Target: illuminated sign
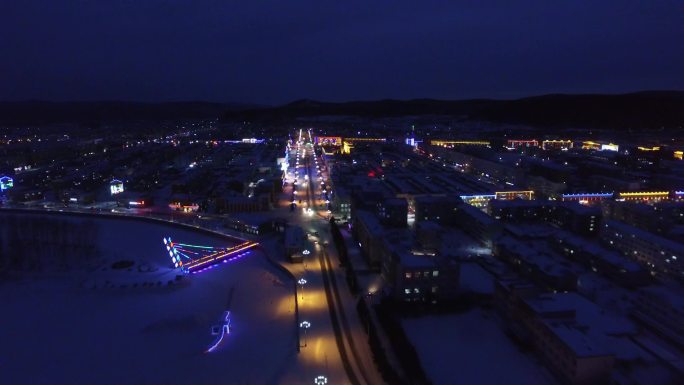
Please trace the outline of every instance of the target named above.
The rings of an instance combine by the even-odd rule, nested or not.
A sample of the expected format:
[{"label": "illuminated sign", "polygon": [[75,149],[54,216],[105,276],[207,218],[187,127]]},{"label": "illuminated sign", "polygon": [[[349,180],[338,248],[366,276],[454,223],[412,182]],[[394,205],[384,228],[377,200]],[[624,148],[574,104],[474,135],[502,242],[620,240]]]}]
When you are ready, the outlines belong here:
[{"label": "illuminated sign", "polygon": [[4,177],[0,177],[0,191],[3,191],[8,190],[8,189],[13,187],[13,179],[7,176],[2,176]]},{"label": "illuminated sign", "polygon": [[321,146],[325,145],[340,146],[342,145],[342,137],[336,136],[317,136],[314,138],[316,144]]},{"label": "illuminated sign", "polygon": [[114,179],[110,184],[110,189],[111,195],[115,195],[123,192],[124,191],[124,187],[123,182],[117,179]]},{"label": "illuminated sign", "polygon": [[612,151],[617,152],[619,149],[619,145],[610,143],[611,144],[602,144],[600,149],[602,150],[600,151]]}]

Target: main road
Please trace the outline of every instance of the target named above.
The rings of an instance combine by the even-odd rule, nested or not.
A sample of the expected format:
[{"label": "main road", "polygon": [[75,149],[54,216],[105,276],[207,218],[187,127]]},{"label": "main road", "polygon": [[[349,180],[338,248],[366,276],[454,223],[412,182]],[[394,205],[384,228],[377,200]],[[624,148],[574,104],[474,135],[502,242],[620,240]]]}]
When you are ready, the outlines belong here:
[{"label": "main road", "polygon": [[[356,299],[351,295],[345,279],[345,273],[340,264],[329,233],[328,188],[328,172],[317,158],[310,137],[297,142],[292,150],[295,154],[295,168],[290,182],[297,181],[297,194],[292,193],[293,202],[299,203],[291,221],[299,225],[308,233],[315,246],[309,255],[305,256],[305,267],[313,267],[314,271],[305,269],[306,278],[300,309],[302,319],[306,318],[308,313],[321,307],[307,301],[306,296],[317,294],[317,301],[324,301],[327,308],[328,321],[321,325],[312,324],[307,331],[309,340],[314,328],[319,327],[318,333],[327,341],[335,343],[339,356],[339,362],[344,370],[349,384],[384,384],[373,362],[372,354],[368,345],[366,332],[356,313]],[[307,355],[308,341],[307,346],[302,349],[302,354]],[[331,370],[326,361],[326,369]]]}]

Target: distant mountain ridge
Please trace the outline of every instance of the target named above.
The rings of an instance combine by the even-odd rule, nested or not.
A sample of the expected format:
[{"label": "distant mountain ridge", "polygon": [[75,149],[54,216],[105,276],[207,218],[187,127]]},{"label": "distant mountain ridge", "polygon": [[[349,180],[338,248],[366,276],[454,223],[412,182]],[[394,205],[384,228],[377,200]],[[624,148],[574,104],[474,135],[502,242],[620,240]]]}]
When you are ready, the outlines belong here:
[{"label": "distant mountain ridge", "polygon": [[568,127],[632,129],[684,128],[684,91],[644,91],[624,94],[552,94],[509,100],[483,99],[449,100],[425,99],[401,100],[388,99],[372,101],[326,102],[304,99],[275,107],[250,104],[197,102],[172,102],[154,103],[115,101],[75,102],[22,101],[18,102],[0,102],[0,124],[26,124],[150,120],[206,119],[217,118],[232,121],[279,122],[286,123],[298,118],[320,116],[355,116],[369,118],[440,115],[456,117],[461,119],[549,127]]},{"label": "distant mountain ridge", "polygon": [[442,115],[460,117],[470,120],[476,120],[550,127],[571,127],[631,129],[642,129],[675,128],[684,126],[684,91],[645,91],[625,94],[551,94],[511,100],[479,99],[457,100],[452,101],[431,99],[360,101],[333,103],[303,99],[278,107],[227,111],[224,115],[224,119],[255,120],[288,120],[300,117],[325,116],[357,116],[371,118],[422,115]]}]

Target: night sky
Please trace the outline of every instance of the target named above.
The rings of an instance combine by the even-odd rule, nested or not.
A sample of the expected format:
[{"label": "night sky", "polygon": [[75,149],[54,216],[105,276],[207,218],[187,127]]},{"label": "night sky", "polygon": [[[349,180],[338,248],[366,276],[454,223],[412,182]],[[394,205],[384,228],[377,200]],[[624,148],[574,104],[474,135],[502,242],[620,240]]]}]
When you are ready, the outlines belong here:
[{"label": "night sky", "polygon": [[477,0],[467,1],[363,0],[327,1],[239,0],[4,0],[0,2],[0,100],[130,100],[147,101],[192,100],[278,104],[301,98],[335,101],[363,99],[427,97],[449,99],[480,97],[509,98],[555,92],[624,92],[649,89],[684,89],[684,0],[593,0],[581,1]]}]

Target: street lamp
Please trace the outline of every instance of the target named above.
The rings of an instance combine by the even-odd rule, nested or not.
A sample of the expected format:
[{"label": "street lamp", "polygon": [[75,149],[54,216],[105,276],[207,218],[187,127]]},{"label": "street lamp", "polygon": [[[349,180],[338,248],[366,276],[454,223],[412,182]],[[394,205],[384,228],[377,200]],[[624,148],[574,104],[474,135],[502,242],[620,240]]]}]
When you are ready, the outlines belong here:
[{"label": "street lamp", "polygon": [[302,300],[304,300],[304,286],[307,282],[306,279],[302,278],[297,281],[301,286],[302,296]]},{"label": "street lamp", "polygon": [[327,377],[320,375],[322,376],[317,376],[314,380],[314,384],[317,385],[325,385],[329,382],[328,381]]},{"label": "street lamp", "polygon": [[304,321],[300,323],[300,327],[304,329],[304,347],[307,347],[307,342],[306,338],[307,330],[311,325],[310,322],[306,321]]}]

